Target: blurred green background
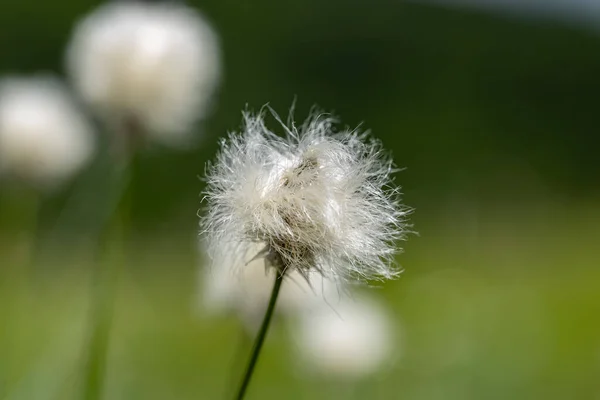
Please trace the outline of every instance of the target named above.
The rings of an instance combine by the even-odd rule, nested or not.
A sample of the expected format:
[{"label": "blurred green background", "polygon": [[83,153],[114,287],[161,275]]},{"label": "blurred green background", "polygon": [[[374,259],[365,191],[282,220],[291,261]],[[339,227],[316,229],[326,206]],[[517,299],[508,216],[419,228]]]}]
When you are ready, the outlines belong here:
[{"label": "blurred green background", "polygon": [[[127,258],[118,260],[124,270],[118,293],[108,366],[107,399],[218,399],[227,393],[240,326],[233,318],[206,319],[198,315],[197,295],[199,259],[197,252],[198,211],[205,163],[215,155],[218,138],[240,126],[242,108],[256,109],[268,102],[283,115],[297,96],[296,118],[303,119],[313,104],[335,112],[348,127],[362,123],[391,150],[398,166],[405,168],[395,179],[403,188],[405,203],[417,209],[412,218],[415,230],[398,261],[406,270],[400,279],[375,292],[393,310],[401,355],[394,369],[365,381],[341,382],[302,379],[295,372],[287,334],[276,327],[269,338],[248,398],[325,399],[600,399],[600,208],[597,99],[600,92],[600,37],[588,31],[551,22],[385,0],[274,1],[191,0],[211,21],[222,39],[224,77],[213,116],[198,128],[204,132],[195,150],[149,148],[136,159],[128,200],[131,208],[126,239]],[[102,204],[107,189],[96,175],[99,161],[62,192],[43,198],[38,215],[32,215],[27,193],[12,187],[0,190],[0,399],[76,399],[86,338],[85,321],[98,215],[93,211]],[[86,0],[2,0],[0,7],[0,73],[28,73],[46,69],[62,73],[62,55],[74,21],[100,3]]]}]

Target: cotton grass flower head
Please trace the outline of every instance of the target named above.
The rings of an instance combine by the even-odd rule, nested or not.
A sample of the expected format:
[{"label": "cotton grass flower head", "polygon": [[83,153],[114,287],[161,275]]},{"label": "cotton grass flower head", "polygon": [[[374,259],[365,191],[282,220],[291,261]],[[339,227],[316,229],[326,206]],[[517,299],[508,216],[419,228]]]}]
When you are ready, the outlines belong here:
[{"label": "cotton grass flower head", "polygon": [[30,78],[16,77],[8,77],[0,80],[0,172],[23,179],[31,183],[45,186],[58,184],[75,173],[89,160],[93,150],[93,135],[92,129],[85,117],[79,110],[60,81],[50,76],[38,76]]},{"label": "cotton grass flower head", "polygon": [[369,376],[381,371],[392,364],[397,350],[394,345],[394,331],[389,315],[382,305],[367,297],[359,296],[355,298],[342,298],[340,302],[325,306],[311,312],[301,314],[292,332],[292,336],[302,369],[310,375],[325,375],[336,378],[357,378]]},{"label": "cotton grass flower head", "polygon": [[[245,260],[234,257],[224,259],[222,264],[215,265],[211,268],[201,268],[201,296],[200,301],[203,309],[211,313],[233,313],[242,321],[247,331],[252,332],[256,331],[262,319],[267,306],[276,271],[272,268],[266,268],[265,259],[254,257],[265,247],[259,244],[250,247]],[[285,317],[295,316],[300,313],[319,308],[325,303],[337,301],[341,294],[334,282],[325,279],[319,274],[315,272],[310,274],[308,281],[296,271],[290,271],[286,277],[278,299],[277,313]]]},{"label": "cotton grass flower head", "polygon": [[[255,257],[264,257],[281,272],[296,271],[305,277],[316,271],[331,280],[344,281],[394,278],[399,272],[392,266],[397,248],[395,242],[403,237],[405,230],[403,219],[407,212],[398,202],[398,189],[391,183],[392,161],[383,153],[379,142],[356,130],[336,130],[334,117],[315,112],[298,128],[291,120],[286,125],[273,113],[285,132],[285,136],[281,137],[271,131],[265,124],[265,112],[254,114],[245,112],[243,132],[230,134],[221,144],[221,150],[215,163],[208,167],[205,198],[208,210],[202,222],[210,256],[216,265],[235,256],[243,261],[254,248]],[[262,250],[256,251],[257,243]]]},{"label": "cotton grass flower head", "polygon": [[76,27],[67,51],[67,67],[75,87],[83,99],[111,124],[119,124],[121,120],[134,120],[144,131],[160,142],[173,143],[186,139],[193,124],[209,112],[210,100],[218,84],[220,73],[219,49],[216,34],[201,15],[193,9],[177,2],[156,2],[114,1],[101,6],[86,17]]}]

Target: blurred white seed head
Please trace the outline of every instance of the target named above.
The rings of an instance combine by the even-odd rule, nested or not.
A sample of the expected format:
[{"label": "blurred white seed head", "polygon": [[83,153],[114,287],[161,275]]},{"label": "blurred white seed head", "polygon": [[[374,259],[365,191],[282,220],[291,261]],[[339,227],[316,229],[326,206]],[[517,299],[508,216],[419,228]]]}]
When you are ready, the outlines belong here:
[{"label": "blurred white seed head", "polygon": [[339,303],[310,312],[303,313],[298,320],[298,324],[292,331],[292,336],[301,366],[307,373],[317,375],[326,374],[330,376],[342,378],[356,378],[373,374],[391,365],[394,359],[396,350],[394,344],[394,330],[389,317],[382,305],[364,297],[342,299]]},{"label": "blurred white seed head", "polygon": [[114,1],[101,6],[86,17],[77,25],[67,51],[67,67],[75,87],[83,99],[102,117],[112,124],[124,119],[134,119],[149,134],[159,141],[173,143],[184,140],[193,124],[209,112],[211,98],[220,78],[220,58],[216,34],[200,14],[193,9],[177,2],[158,3],[154,2]]},{"label": "blurred white seed head", "polygon": [[[230,312],[237,315],[245,325],[249,332],[253,332],[259,327],[267,307],[276,272],[273,268],[266,268],[264,258],[256,258],[257,254],[264,249],[264,245],[256,244],[249,248],[245,258],[241,259],[234,257],[223,259],[221,264],[215,265],[210,268],[202,268],[200,293],[201,297],[202,308],[209,312]],[[332,281],[326,280],[318,273],[312,273],[307,280],[296,271],[290,271],[283,283],[278,300],[276,313],[288,316],[320,307],[325,303],[337,301],[341,295],[336,284]]]},{"label": "blurred white seed head", "polygon": [[287,126],[280,121],[285,131],[285,137],[278,136],[265,126],[264,113],[254,114],[244,113],[244,132],[232,134],[221,143],[221,150],[214,165],[208,167],[205,197],[208,210],[201,223],[208,243],[208,251],[214,263],[218,265],[228,258],[237,257],[241,260],[259,243],[263,244],[266,259],[276,259],[285,269],[297,271],[304,276],[315,270],[329,279],[340,281],[356,279],[382,279],[396,277],[397,271],[393,266],[397,238],[401,239],[405,232],[403,218],[407,211],[399,204],[397,188],[391,183],[392,161],[383,154],[379,143],[356,131],[336,131],[333,118],[325,115],[313,113],[299,129],[291,121]]},{"label": "blurred white seed head", "polygon": [[39,76],[31,78],[13,77],[4,78],[0,82],[0,173],[9,174],[36,184],[45,186],[59,183],[79,170],[89,159],[93,151],[93,138],[92,129],[85,117],[77,107],[60,81],[50,76]]}]

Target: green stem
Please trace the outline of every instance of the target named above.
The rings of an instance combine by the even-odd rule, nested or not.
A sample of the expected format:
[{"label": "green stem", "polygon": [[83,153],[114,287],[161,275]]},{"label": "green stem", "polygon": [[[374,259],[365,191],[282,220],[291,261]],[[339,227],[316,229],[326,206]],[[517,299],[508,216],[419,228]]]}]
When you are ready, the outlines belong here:
[{"label": "green stem", "polygon": [[109,271],[104,271],[105,276],[96,278],[97,287],[93,288],[94,292],[93,297],[91,324],[91,335],[89,341],[87,366],[85,370],[83,399],[88,400],[98,400],[102,398],[102,392],[104,385],[108,355],[110,334],[112,323],[112,319],[114,300],[114,295],[117,279],[116,273],[117,269],[116,266],[112,266]]},{"label": "green stem", "polygon": [[108,203],[106,207],[106,219],[102,234],[99,259],[92,274],[92,285],[90,321],[90,335],[88,345],[87,363],[84,370],[82,400],[101,400],[105,384],[111,331],[113,321],[114,305],[118,284],[120,267],[123,262],[123,244],[125,239],[124,234],[128,217],[129,207],[129,197],[127,188],[131,179],[131,167],[124,164],[117,166],[111,173],[111,182],[109,186]]},{"label": "green stem", "polygon": [[40,192],[28,187],[15,190],[7,190],[0,199],[0,219],[3,225],[0,230],[0,239],[3,253],[1,257],[10,267],[4,268],[15,275],[12,277],[17,279],[16,286],[23,289],[29,284],[37,241],[37,236],[41,199]]},{"label": "green stem", "polygon": [[273,316],[277,300],[284,278],[284,272],[277,272],[269,303],[261,326],[256,338],[248,364],[242,381],[235,399],[242,400],[244,397],[252,377],[256,365],[265,339]]}]

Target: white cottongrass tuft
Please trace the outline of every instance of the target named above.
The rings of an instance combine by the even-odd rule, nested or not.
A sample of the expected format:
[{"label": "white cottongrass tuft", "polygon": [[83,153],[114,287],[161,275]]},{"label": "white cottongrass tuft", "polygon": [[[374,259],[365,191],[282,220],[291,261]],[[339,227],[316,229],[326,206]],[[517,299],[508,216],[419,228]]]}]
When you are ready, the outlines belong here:
[{"label": "white cottongrass tuft", "polygon": [[76,106],[61,82],[51,76],[39,76],[31,78],[13,77],[4,78],[0,82],[0,171],[43,186],[57,184],[74,174],[90,159],[93,151],[93,136],[92,129],[85,117]]},{"label": "white cottongrass tuft", "polygon": [[[404,236],[405,230],[403,219],[407,212],[398,202],[398,190],[391,182],[392,162],[382,151],[380,143],[355,130],[335,130],[335,119],[328,115],[313,113],[302,126],[296,127],[291,121],[286,125],[273,113],[285,131],[285,137],[280,137],[266,127],[263,112],[258,114],[244,113],[244,132],[230,134],[228,139],[222,141],[221,150],[215,163],[208,167],[206,197],[208,212],[201,222],[208,245],[208,252],[214,263],[218,265],[237,257],[241,265],[254,248],[255,257],[263,256],[280,270],[297,271],[305,277],[316,270],[328,279],[339,281],[394,278],[399,272],[393,266],[397,240]],[[257,243],[262,250],[256,251]]]},{"label": "white cottongrass tuft", "polygon": [[300,314],[292,333],[298,357],[307,373],[319,375],[323,373],[333,377],[348,378],[357,378],[373,374],[391,365],[394,360],[395,354],[394,337],[395,333],[388,315],[382,305],[368,298],[358,296],[354,298],[344,298],[338,303],[333,303],[330,307],[324,306],[317,310]]},{"label": "white cottongrass tuft", "polygon": [[[263,318],[268,303],[276,272],[273,268],[266,268],[265,260],[261,258],[252,258],[262,250],[262,245],[255,244],[246,255],[246,261],[241,264],[235,264],[243,260],[232,257],[211,268],[202,268],[200,292],[201,296],[200,300],[203,309],[211,313],[230,312],[234,314],[243,322],[246,329],[252,333],[257,330]],[[330,302],[336,303],[341,295],[339,289],[335,283],[324,279],[319,273],[312,273],[307,280],[296,271],[290,271],[283,283],[278,299],[277,313],[284,316],[294,316],[299,313],[318,308]]]},{"label": "white cottongrass tuft", "polygon": [[133,120],[155,139],[162,142],[175,143],[186,138],[193,124],[208,113],[211,99],[220,78],[220,57],[217,36],[205,20],[197,11],[178,2],[159,3],[130,1],[115,1],[101,6],[86,17],[77,25],[67,51],[67,67],[75,87],[84,101],[111,124],[120,124],[122,120]]}]

